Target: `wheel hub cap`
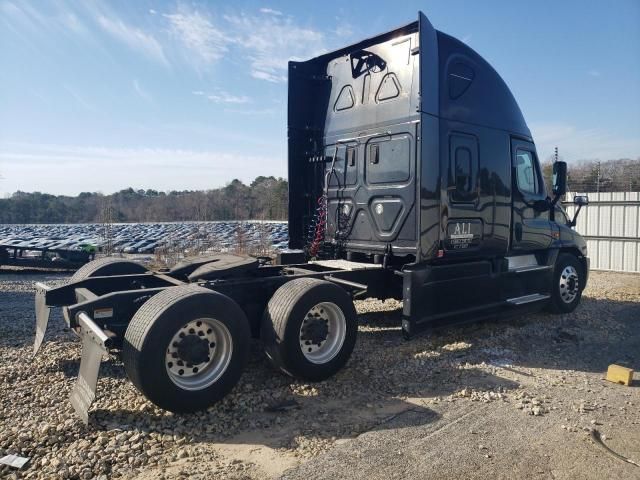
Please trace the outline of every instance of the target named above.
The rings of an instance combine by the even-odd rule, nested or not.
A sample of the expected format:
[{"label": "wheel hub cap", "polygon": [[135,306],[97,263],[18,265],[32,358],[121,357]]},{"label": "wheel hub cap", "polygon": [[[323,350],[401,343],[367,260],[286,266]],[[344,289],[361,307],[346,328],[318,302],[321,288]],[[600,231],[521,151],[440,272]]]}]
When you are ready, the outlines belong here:
[{"label": "wheel hub cap", "polygon": [[229,365],[233,349],[233,344],[230,333],[226,326],[217,319],[205,318],[191,321],[180,328],[174,335],[170,341],[165,354],[165,366],[170,379],[175,385],[186,390],[200,390],[209,386],[219,379]]},{"label": "wheel hub cap", "polygon": [[328,333],[328,320],[324,318],[314,318],[303,325],[302,330],[301,340],[309,341],[313,344],[321,345],[326,340]]},{"label": "wheel hub cap", "polygon": [[185,362],[192,364],[200,364],[206,362],[209,355],[209,351],[210,347],[208,341],[195,335],[188,335],[179,342],[177,348],[179,358]]},{"label": "wheel hub cap", "polygon": [[313,363],[320,364],[326,363],[333,359],[340,351],[344,343],[346,335],[346,318],[342,311],[336,304],[328,302],[323,302],[316,305],[306,314],[301,326],[299,336],[301,350],[306,359]]},{"label": "wheel hub cap", "polygon": [[574,301],[578,294],[579,290],[579,279],[577,270],[573,266],[569,265],[564,268],[561,274],[559,283],[560,291],[560,296],[563,302],[570,303]]}]

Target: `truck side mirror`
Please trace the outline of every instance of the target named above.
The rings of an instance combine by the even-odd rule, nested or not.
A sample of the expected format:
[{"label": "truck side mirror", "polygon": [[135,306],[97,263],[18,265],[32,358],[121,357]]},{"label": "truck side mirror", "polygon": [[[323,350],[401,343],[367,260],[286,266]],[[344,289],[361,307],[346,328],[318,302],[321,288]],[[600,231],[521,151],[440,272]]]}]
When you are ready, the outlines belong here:
[{"label": "truck side mirror", "polygon": [[576,195],[573,200],[573,203],[577,206],[584,206],[588,205],[589,201],[587,195]]},{"label": "truck side mirror", "polygon": [[553,192],[554,196],[559,197],[563,196],[566,192],[567,172],[567,166],[566,162],[562,161],[557,161],[553,163]]},{"label": "truck side mirror", "polygon": [[575,195],[574,198],[573,203],[578,207],[574,215],[574,218],[569,222],[569,226],[571,227],[575,227],[577,222],[577,218],[580,211],[582,207],[588,205],[589,201],[588,200],[588,196],[586,195]]}]

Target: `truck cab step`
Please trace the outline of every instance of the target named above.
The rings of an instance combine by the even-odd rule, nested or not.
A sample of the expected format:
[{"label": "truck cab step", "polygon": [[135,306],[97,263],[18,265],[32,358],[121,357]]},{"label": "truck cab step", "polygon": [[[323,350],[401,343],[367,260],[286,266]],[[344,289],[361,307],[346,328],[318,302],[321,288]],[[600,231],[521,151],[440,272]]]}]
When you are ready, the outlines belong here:
[{"label": "truck cab step", "polygon": [[532,265],[530,266],[525,266],[509,270],[510,273],[520,273],[537,272],[548,271],[553,269],[553,265]]},{"label": "truck cab step", "polygon": [[511,305],[516,306],[530,303],[549,299],[551,296],[547,295],[537,293],[536,292],[535,294],[531,294],[523,296],[507,299],[507,303]]}]

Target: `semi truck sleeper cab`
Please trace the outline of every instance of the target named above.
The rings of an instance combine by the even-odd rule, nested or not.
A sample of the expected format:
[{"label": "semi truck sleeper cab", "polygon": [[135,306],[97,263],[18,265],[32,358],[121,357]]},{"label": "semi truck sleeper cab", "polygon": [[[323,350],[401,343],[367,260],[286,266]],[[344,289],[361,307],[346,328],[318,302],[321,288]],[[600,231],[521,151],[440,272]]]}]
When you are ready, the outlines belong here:
[{"label": "semi truck sleeper cab", "polygon": [[[589,273],[586,242],[576,233],[556,202],[566,191],[566,163],[554,163],[553,192],[547,192],[533,139],[515,99],[499,75],[481,56],[460,41],[435,29],[421,12],[415,22],[308,61],[290,62],[288,102],[289,250],[270,260],[223,254],[187,259],[170,269],[154,271],[127,259],[101,258],[83,267],[62,287],[37,286],[35,353],[42,345],[51,307],[62,307],[66,323],[83,338],[82,367],[70,401],[86,423],[95,394],[101,357],[106,353],[121,355],[128,376],[141,392],[160,407],[180,413],[205,408],[224,396],[237,382],[246,363],[250,336],[260,338],[274,367],[287,374],[313,382],[329,377],[345,365],[357,340],[357,317],[352,300],[369,297],[402,299],[401,327],[406,338],[426,329],[542,307],[568,313],[577,307]],[[576,196],[576,203],[585,204],[588,199]]]}]

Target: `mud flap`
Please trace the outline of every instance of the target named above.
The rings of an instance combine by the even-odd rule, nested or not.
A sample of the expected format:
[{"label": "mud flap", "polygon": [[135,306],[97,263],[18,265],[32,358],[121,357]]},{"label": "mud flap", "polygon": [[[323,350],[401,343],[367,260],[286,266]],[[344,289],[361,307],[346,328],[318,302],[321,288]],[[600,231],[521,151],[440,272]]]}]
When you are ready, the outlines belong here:
[{"label": "mud flap", "polygon": [[82,350],[79,374],[77,380],[70,397],[71,404],[84,423],[88,426],[89,418],[88,410],[96,397],[96,389],[99,371],[103,355],[106,355],[110,340],[108,336],[104,333],[86,313],[83,312],[78,315],[78,321],[80,329],[80,335],[82,339]]},{"label": "mud flap", "polygon": [[38,282],[36,284],[35,307],[36,325],[36,329],[33,352],[34,357],[38,352],[43,342],[49,320],[50,312],[51,308],[46,305],[46,293],[52,288],[44,284]]}]

